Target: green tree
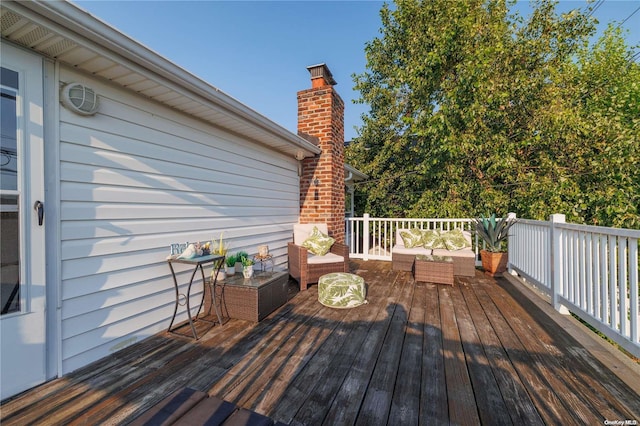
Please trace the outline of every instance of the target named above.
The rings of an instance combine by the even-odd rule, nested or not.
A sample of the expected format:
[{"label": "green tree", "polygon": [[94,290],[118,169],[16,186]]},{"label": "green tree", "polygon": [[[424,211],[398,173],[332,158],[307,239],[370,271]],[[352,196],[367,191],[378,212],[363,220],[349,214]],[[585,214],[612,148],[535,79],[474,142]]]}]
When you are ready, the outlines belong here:
[{"label": "green tree", "polygon": [[593,20],[577,10],[559,17],[553,1],[538,1],[528,19],[508,13],[512,4],[502,1],[398,0],[393,8],[387,4],[381,9],[382,35],[366,45],[367,72],[353,77],[362,101],[370,105],[357,140],[347,151],[347,160],[371,176],[373,181],[359,189],[366,202],[361,208],[376,216],[457,217],[512,211],[523,217],[542,219],[555,212],[566,213],[569,220],[620,226],[638,225],[638,171],[634,167],[638,159],[638,70],[620,34],[611,28],[593,48],[587,44],[595,29]]},{"label": "green tree", "polygon": [[576,61],[567,63],[560,76],[562,90],[557,101],[562,102],[565,115],[554,123],[563,127],[555,129],[557,134],[562,134],[567,145],[575,148],[574,161],[567,166],[578,191],[571,197],[567,196],[565,208],[576,221],[618,227],[640,228],[640,135],[640,66],[632,60],[619,29],[611,26],[593,46],[582,48],[578,53]]}]

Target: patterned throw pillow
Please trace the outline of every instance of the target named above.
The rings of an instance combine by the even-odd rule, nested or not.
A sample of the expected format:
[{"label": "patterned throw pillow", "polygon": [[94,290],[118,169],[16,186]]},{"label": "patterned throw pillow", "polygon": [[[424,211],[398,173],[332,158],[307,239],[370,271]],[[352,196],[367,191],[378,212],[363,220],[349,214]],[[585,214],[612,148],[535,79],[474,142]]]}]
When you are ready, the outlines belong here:
[{"label": "patterned throw pillow", "polygon": [[328,252],[335,241],[335,239],[325,234],[318,230],[318,229],[315,225],[309,237],[302,243],[302,246],[308,249],[312,253],[316,255],[323,256]]},{"label": "patterned throw pillow", "polygon": [[406,231],[400,231],[400,235],[406,248],[413,248],[422,245],[422,240],[423,236],[422,231],[416,228],[413,228]]},{"label": "patterned throw pillow", "polygon": [[439,248],[434,246],[438,245],[442,245],[440,234],[438,230],[423,230],[423,237],[422,241],[425,249],[430,249]]},{"label": "patterned throw pillow", "polygon": [[471,246],[465,237],[460,229],[455,229],[442,234],[443,239],[447,249],[453,251],[460,250],[466,247],[470,247]]}]

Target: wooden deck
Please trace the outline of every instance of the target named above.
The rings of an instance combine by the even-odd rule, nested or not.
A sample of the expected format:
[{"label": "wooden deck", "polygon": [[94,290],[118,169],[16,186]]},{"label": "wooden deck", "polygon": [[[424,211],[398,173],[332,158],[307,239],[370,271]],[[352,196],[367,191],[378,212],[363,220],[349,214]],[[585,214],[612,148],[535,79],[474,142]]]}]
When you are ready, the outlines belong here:
[{"label": "wooden deck", "polygon": [[604,420],[640,420],[640,398],[637,392],[638,376],[626,378],[630,388],[505,279],[493,280],[478,272],[475,278],[457,278],[454,287],[414,282],[409,273],[392,272],[388,261],[352,262],[352,271],[366,278],[369,304],[349,310],[330,309],[318,304],[315,284],[307,292],[293,292],[288,303],[259,324],[232,320],[211,330],[199,341],[162,333],[130,347],[66,377],[52,381],[1,405],[1,425],[50,424],[126,424],[175,390],[187,385],[288,424],[304,425],[523,424],[603,424]]}]

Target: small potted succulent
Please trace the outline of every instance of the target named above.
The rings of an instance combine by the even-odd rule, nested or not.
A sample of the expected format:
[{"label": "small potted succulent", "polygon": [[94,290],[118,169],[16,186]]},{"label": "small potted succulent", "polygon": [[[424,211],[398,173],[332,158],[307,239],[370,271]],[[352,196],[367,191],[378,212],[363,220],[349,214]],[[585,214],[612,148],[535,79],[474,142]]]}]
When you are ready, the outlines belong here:
[{"label": "small potted succulent", "polygon": [[226,257],[225,262],[225,269],[226,275],[230,276],[235,274],[236,270],[235,271],[235,267],[237,260],[237,259],[236,255],[231,254]]},{"label": "small potted succulent", "polygon": [[236,261],[235,268],[235,270],[239,272],[243,270],[243,266],[242,261],[243,258],[249,258],[249,256],[247,252],[243,251],[240,251],[235,254]]},{"label": "small potted succulent", "polygon": [[243,275],[245,279],[251,278],[253,275],[254,270],[253,269],[254,262],[251,258],[247,257],[242,257],[242,258],[241,262],[243,266]]}]

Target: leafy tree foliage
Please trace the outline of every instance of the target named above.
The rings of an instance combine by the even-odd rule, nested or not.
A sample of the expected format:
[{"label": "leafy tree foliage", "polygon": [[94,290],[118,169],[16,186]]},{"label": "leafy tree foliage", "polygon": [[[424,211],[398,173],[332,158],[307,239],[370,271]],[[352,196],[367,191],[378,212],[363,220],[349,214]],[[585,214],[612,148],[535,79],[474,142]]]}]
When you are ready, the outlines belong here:
[{"label": "leafy tree foliage", "polygon": [[544,219],[553,213],[565,213],[569,221],[611,226],[640,227],[640,70],[620,32],[611,26],[594,46],[587,43],[595,30],[593,19],[578,10],[559,16],[552,1],[538,1],[528,19],[510,13],[511,4],[503,0],[397,0],[395,4],[383,6],[381,36],[366,44],[367,72],[353,77],[362,101],[370,105],[357,139],[347,150],[347,160],[370,176],[372,181],[360,187],[359,210],[382,216],[435,217],[465,217],[513,211],[521,217]]}]

